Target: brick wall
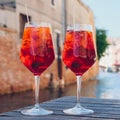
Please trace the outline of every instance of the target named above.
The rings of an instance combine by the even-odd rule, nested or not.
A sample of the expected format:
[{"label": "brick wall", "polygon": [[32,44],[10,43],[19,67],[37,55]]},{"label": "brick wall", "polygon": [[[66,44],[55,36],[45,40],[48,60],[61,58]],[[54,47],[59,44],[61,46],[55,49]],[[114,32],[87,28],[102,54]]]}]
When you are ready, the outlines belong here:
[{"label": "brick wall", "polygon": [[[1,84],[0,90],[0,94],[12,93],[24,91],[32,89],[34,89],[34,77],[32,73],[20,62],[19,56],[20,40],[19,42],[17,32],[10,29],[4,28],[0,28],[0,86]],[[40,88],[43,88],[50,87],[49,82],[50,84],[50,80],[52,80],[52,87],[56,87],[59,85],[60,81],[58,77],[57,60],[55,60],[51,66],[41,75],[41,81]],[[62,79],[64,79],[65,85],[75,82],[75,76],[68,68],[66,71],[64,64],[63,66],[63,75]],[[95,67],[99,64],[95,64],[89,72],[88,72],[84,75],[83,79],[86,80],[95,76],[96,75],[98,70],[96,69],[99,67]],[[50,75],[53,74],[53,77]]]},{"label": "brick wall", "polygon": [[[11,29],[0,28],[0,86],[1,84],[0,90],[0,94],[11,93],[23,91],[29,90],[34,88],[34,77],[32,73],[20,62],[19,55],[20,42],[17,38],[17,32],[15,31],[9,30]],[[41,75],[41,84],[40,88],[43,88],[48,87],[50,79],[51,79],[51,72],[53,75],[54,82],[53,80],[54,85],[57,85],[58,83],[54,81],[56,81],[58,80],[57,63],[55,60],[52,65]]]}]

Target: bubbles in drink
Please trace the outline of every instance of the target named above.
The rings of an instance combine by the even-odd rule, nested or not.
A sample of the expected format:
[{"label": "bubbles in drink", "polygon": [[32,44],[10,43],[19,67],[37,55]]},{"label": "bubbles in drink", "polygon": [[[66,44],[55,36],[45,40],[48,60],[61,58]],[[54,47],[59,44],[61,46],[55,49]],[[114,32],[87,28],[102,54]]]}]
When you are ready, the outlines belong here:
[{"label": "bubbles in drink", "polygon": [[54,53],[53,48],[52,39],[49,28],[47,27],[26,27],[24,31],[24,33],[22,43],[20,55],[21,60],[26,67],[32,72],[35,74],[33,75],[39,75],[53,62],[54,58]]},{"label": "bubbles in drink", "polygon": [[93,43],[92,32],[84,31],[76,31],[72,32],[72,35],[68,30],[66,34],[66,38],[65,40],[63,53],[62,55],[64,63],[75,73],[78,75],[82,75],[84,73],[94,64],[96,55],[95,54],[94,45]]}]

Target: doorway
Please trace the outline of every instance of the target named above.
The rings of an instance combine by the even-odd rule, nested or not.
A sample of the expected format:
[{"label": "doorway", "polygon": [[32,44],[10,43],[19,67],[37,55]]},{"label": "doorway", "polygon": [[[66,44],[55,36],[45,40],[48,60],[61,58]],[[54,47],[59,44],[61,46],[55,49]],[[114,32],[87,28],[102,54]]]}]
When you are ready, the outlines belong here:
[{"label": "doorway", "polygon": [[60,39],[60,33],[57,33],[56,31],[56,42],[57,48],[56,46],[57,50],[57,61],[58,73],[58,77],[60,81],[62,78],[62,63],[61,56],[61,52]]}]

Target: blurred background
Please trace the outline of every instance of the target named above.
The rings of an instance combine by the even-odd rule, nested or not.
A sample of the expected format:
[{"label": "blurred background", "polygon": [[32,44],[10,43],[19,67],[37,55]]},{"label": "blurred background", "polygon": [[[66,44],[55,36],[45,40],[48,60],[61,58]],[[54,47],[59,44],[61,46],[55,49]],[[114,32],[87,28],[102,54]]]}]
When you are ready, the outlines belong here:
[{"label": "blurred background", "polygon": [[[27,5],[28,12],[28,16],[30,21],[43,21],[51,23],[52,28],[52,32],[56,58],[52,65],[41,75],[40,89],[40,102],[64,96],[71,95],[76,95],[76,79],[74,74],[68,69],[66,67],[62,61],[61,57],[66,28],[66,26],[73,23],[73,19],[75,19],[75,23],[81,23],[90,24],[93,26],[94,40],[96,47],[98,58],[96,62],[83,76],[82,86],[81,91],[81,96],[86,97],[102,98],[113,99],[120,99],[119,93],[120,89],[119,85],[120,83],[120,48],[120,44],[119,40],[120,38],[120,34],[118,29],[120,25],[118,21],[120,18],[118,14],[116,14],[120,8],[119,0],[111,0],[110,2],[106,1],[81,0],[33,0],[0,0],[0,85],[1,83],[0,92],[0,112],[4,112],[6,111],[15,109],[29,105],[34,104],[34,78],[31,72],[20,62],[19,55],[20,46],[22,38],[24,26],[27,20],[25,5]],[[73,8],[73,1],[75,5],[75,8]]]}]

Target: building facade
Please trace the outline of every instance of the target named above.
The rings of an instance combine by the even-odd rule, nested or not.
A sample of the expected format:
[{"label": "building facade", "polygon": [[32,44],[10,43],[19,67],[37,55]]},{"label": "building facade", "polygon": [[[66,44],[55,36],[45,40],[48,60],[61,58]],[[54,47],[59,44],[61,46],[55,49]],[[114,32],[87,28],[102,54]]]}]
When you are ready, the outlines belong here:
[{"label": "building facade", "polygon": [[[94,31],[94,35],[95,37],[94,17],[93,13],[90,8],[85,5],[81,2],[81,0],[71,0],[25,0],[0,0],[0,26],[16,30],[19,37],[19,38],[23,38],[22,37],[24,26],[27,21],[27,14],[30,21],[41,21],[48,22],[51,24],[52,28],[52,33],[55,51],[56,60],[54,62],[48,70],[44,72],[44,73],[41,77],[48,80],[45,80],[49,82],[52,78],[54,84],[57,85],[59,81],[65,81],[65,84],[69,84],[69,82],[74,82],[75,76],[70,70],[66,70],[64,64],[62,63],[61,56],[64,39],[65,34],[66,26],[71,24],[78,23],[92,24]],[[92,68],[86,73],[85,72],[84,78],[86,79],[94,77],[97,73],[98,69],[98,63],[96,62]],[[21,71],[19,75],[20,76],[21,76],[27,72],[23,71],[25,72],[21,74]],[[16,43],[19,44],[21,40],[18,39]],[[27,6],[27,10],[26,12],[26,8]],[[23,69],[24,68],[20,69],[23,70]],[[44,85],[44,80],[43,83]]]},{"label": "building facade", "polygon": [[101,58],[99,64],[101,65],[99,66],[103,66],[108,69],[104,69],[106,70],[111,69],[111,72],[119,72],[120,70],[120,38],[108,38],[107,40],[109,44],[109,45],[105,52],[103,57]]}]

